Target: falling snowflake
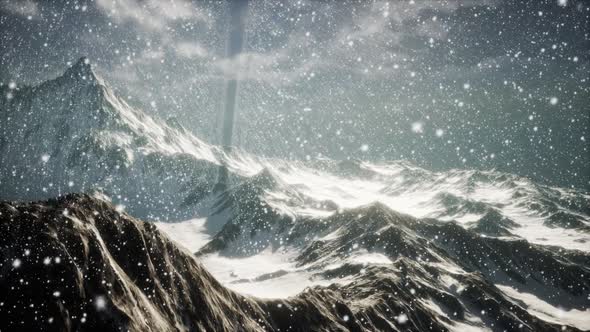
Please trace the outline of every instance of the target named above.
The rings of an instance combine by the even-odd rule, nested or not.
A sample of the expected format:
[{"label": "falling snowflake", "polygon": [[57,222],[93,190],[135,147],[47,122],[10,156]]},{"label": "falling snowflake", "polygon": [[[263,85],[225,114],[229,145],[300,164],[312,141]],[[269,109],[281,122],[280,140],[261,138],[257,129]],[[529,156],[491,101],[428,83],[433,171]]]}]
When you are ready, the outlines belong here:
[{"label": "falling snowflake", "polygon": [[403,324],[407,323],[408,319],[408,316],[406,314],[402,313],[395,318],[396,320],[399,324]]},{"label": "falling snowflake", "polygon": [[97,296],[94,300],[94,304],[96,309],[99,311],[103,310],[106,308],[107,304],[106,298],[103,296]]},{"label": "falling snowflake", "polygon": [[423,133],[423,123],[421,122],[414,122],[411,127],[413,132],[416,133]]}]

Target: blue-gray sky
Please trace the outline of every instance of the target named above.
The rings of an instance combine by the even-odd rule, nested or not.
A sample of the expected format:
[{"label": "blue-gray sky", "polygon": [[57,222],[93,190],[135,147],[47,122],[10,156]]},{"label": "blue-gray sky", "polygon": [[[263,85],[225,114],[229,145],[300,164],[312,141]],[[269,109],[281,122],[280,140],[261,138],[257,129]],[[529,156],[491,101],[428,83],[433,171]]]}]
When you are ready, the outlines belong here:
[{"label": "blue-gray sky", "polygon": [[494,0],[398,1],[250,1],[245,51],[237,60],[224,60],[228,20],[227,1],[149,0],[39,1],[0,0],[0,81],[4,84],[35,84],[59,75],[72,62],[86,54],[100,74],[133,104],[164,118],[175,116],[198,136],[214,143],[218,140],[219,114],[223,107],[223,80],[229,75],[238,74],[241,79],[235,142],[247,150],[264,155],[297,158],[331,157],[340,159],[353,158],[376,160],[407,159],[431,169],[463,168],[496,169],[524,175],[549,183],[589,188],[590,56],[590,3],[578,0],[510,1]]}]

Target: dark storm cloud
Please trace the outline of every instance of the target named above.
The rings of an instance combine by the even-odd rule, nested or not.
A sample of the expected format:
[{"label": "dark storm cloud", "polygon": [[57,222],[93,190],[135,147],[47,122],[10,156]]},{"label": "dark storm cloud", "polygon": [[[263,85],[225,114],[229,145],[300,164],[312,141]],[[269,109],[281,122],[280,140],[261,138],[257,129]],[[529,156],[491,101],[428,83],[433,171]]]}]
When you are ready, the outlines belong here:
[{"label": "dark storm cloud", "polygon": [[196,134],[216,143],[224,79],[237,73],[242,80],[238,106],[237,142],[246,149],[264,154],[302,158],[326,155],[338,158],[408,159],[432,168],[467,167],[496,168],[563,185],[589,186],[588,155],[589,6],[586,2],[570,0],[522,1],[256,1],[250,3],[246,50],[236,60],[225,60],[228,9],[225,1],[169,1],[107,0],[85,1],[20,1],[0,0],[0,81],[33,84],[56,76],[80,56],[88,55],[100,74],[133,104],[164,117],[175,116],[188,123]]}]

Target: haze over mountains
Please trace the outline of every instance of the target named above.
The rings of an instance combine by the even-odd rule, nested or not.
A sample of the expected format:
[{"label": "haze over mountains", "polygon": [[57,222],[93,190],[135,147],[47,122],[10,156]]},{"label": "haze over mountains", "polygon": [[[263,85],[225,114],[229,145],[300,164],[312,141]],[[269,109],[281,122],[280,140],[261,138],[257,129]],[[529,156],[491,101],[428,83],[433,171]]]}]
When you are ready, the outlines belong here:
[{"label": "haze over mountains", "polygon": [[[583,330],[590,330],[590,196],[585,191],[546,186],[511,174],[477,170],[428,171],[401,160],[381,163],[320,159],[301,162],[261,158],[240,150],[228,156],[215,146],[207,144],[179,124],[150,117],[121,100],[92,69],[89,59],[82,58],[60,77],[34,87],[2,87],[0,103],[0,200],[9,201],[45,200],[34,203],[2,203],[0,210],[0,313],[8,327],[47,330],[105,329],[110,330],[275,330],[279,331],[336,330],[368,331],[381,330]],[[223,193],[211,193],[218,164],[223,162],[229,165],[233,186]],[[56,196],[78,192],[91,193],[87,195]]]}]

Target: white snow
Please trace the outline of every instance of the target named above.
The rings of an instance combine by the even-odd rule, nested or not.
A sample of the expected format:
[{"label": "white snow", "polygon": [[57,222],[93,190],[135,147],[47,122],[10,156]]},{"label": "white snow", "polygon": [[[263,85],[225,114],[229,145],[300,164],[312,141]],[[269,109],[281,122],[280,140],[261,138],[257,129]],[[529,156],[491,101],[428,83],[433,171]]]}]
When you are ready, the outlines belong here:
[{"label": "white snow", "polygon": [[205,225],[206,221],[206,218],[197,218],[179,222],[156,222],[154,223],[158,228],[169,236],[173,240],[187,249],[192,253],[196,252],[211,239],[211,235],[207,233]]},{"label": "white snow", "polygon": [[[590,234],[571,229],[544,226],[544,223],[551,213],[533,210],[528,207],[554,198],[544,196],[546,191],[558,192],[562,196],[584,195],[561,188],[549,187],[542,189],[531,181],[491,171],[455,170],[444,172],[432,172],[401,162],[394,162],[377,164],[362,162],[359,171],[373,174],[368,176],[357,175],[356,171],[342,175],[333,171],[316,169],[302,163],[291,163],[286,166],[283,162],[274,160],[252,160],[247,169],[253,171],[265,167],[292,192],[308,199],[310,203],[302,204],[300,200],[291,199],[292,195],[280,188],[266,193],[266,201],[275,208],[295,216],[312,216],[323,218],[341,209],[350,209],[376,202],[381,202],[396,211],[408,214],[418,218],[429,217],[445,221],[455,220],[462,224],[473,222],[484,216],[483,211],[463,209],[461,204],[479,204],[496,210],[521,226],[510,230],[514,234],[534,243],[545,245],[555,245],[570,249],[590,251]],[[452,209],[440,200],[441,195],[450,195],[460,200],[456,209]],[[590,225],[590,217],[561,207],[564,212],[576,214]],[[312,202],[334,202],[336,209]]]},{"label": "white snow", "polygon": [[386,256],[380,253],[370,253],[364,249],[350,256],[347,260],[352,263],[367,264],[392,264],[393,262]]},{"label": "white snow", "polygon": [[522,301],[528,306],[527,310],[541,319],[559,324],[571,325],[582,330],[590,330],[590,308],[583,311],[575,309],[568,310],[558,307],[556,307],[544,301],[533,294],[518,291],[512,287],[504,285],[495,285],[512,298]]},{"label": "white snow", "polygon": [[[267,250],[256,255],[242,258],[235,258],[225,257],[218,254],[211,254],[200,259],[210,273],[218,280],[231,289],[239,292],[263,298],[283,298],[295,295],[302,291],[307,287],[314,285],[327,285],[334,282],[323,280],[314,280],[311,273],[307,272],[300,268],[296,268],[293,261],[296,255],[296,252],[274,252]],[[278,272],[286,270],[287,274],[277,277],[259,281],[253,280],[256,278],[266,274]]]}]

